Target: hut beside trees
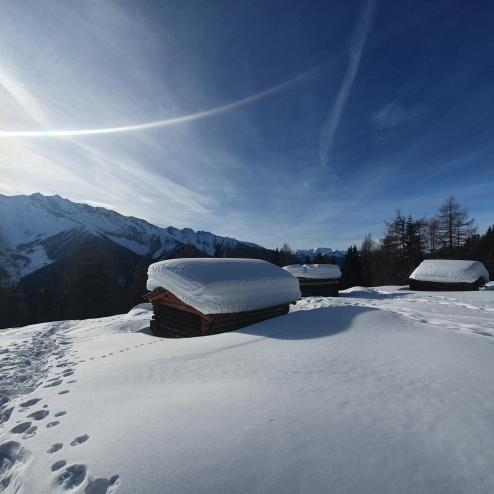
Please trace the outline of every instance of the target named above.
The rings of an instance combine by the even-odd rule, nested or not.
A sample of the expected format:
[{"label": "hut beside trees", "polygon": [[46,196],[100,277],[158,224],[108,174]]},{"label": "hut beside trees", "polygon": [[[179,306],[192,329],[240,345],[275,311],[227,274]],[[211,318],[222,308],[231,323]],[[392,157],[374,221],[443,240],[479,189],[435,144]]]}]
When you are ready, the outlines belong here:
[{"label": "hut beside trees", "polygon": [[294,264],[282,268],[297,278],[300,286],[301,293],[303,297],[312,296],[338,296],[338,291],[341,278],[341,272],[339,266],[332,264]]},{"label": "hut beside trees", "polygon": [[464,260],[449,260],[432,259],[424,260],[411,274],[409,280],[409,285],[412,290],[439,291],[467,291],[477,290],[489,281],[489,274],[484,265],[480,261]]}]

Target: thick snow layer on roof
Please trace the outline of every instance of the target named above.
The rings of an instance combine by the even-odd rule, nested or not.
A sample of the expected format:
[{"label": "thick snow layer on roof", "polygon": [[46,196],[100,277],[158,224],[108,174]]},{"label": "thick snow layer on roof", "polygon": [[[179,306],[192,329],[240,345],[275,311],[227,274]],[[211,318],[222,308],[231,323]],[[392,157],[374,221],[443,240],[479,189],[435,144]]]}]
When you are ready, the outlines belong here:
[{"label": "thick snow layer on roof", "polygon": [[340,269],[337,265],[329,264],[306,264],[302,265],[298,264],[294,264],[282,268],[298,278],[327,279],[336,279],[341,277],[341,273]]},{"label": "thick snow layer on roof", "polygon": [[473,283],[482,277],[485,281],[489,281],[489,274],[483,264],[477,261],[463,260],[424,260],[413,272],[410,276],[411,279],[422,281],[456,283]]},{"label": "thick snow layer on roof", "polygon": [[256,310],[292,302],[300,298],[300,292],[297,280],[287,272],[266,261],[253,259],[226,259],[206,258],[204,259],[176,259],[159,262],[149,265],[147,288],[151,290],[161,287],[173,293],[176,297],[205,314],[234,313],[238,312]]}]

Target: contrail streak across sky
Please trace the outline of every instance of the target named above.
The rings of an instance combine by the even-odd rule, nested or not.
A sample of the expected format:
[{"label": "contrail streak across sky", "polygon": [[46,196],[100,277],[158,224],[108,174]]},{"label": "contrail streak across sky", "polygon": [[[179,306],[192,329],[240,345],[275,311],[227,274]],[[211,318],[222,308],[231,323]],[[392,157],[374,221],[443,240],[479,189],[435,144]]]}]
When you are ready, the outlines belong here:
[{"label": "contrail streak across sky", "polygon": [[349,63],[333,107],[328,116],[321,132],[319,151],[321,162],[325,169],[329,169],[329,156],[334,142],[336,133],[355,80],[366,41],[372,24],[373,16],[376,4],[376,0],[368,0],[352,38],[349,50]]}]

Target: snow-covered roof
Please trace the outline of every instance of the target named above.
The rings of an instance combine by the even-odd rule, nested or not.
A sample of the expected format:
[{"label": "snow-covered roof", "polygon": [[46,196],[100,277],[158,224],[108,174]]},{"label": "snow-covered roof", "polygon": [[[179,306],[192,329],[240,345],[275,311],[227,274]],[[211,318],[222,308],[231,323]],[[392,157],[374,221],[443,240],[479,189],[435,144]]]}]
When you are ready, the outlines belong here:
[{"label": "snow-covered roof", "polygon": [[439,282],[448,283],[472,283],[483,277],[484,281],[489,281],[489,274],[484,266],[481,262],[468,260],[424,260],[413,272],[409,278],[419,281]]},{"label": "snow-covered roof", "polygon": [[161,287],[169,291],[185,303],[206,314],[234,313],[238,312],[256,310],[292,302],[299,299],[301,294],[297,280],[288,273],[273,264],[266,261],[253,259],[232,259],[212,258],[166,260],[149,265],[148,274],[147,289],[152,290]]},{"label": "snow-covered roof", "polygon": [[336,279],[341,277],[341,272],[339,266],[332,264],[306,264],[302,265],[298,264],[292,264],[294,265],[285,266],[283,269],[287,271],[294,276],[298,278],[327,279]]}]

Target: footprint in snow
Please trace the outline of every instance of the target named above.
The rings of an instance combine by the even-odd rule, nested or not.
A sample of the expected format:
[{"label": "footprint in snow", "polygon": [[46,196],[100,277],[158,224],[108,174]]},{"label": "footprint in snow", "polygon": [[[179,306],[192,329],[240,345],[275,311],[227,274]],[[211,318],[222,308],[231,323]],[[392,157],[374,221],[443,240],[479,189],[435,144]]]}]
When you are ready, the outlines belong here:
[{"label": "footprint in snow", "polygon": [[50,412],[49,411],[45,409],[43,409],[33,412],[26,417],[30,418],[34,418],[33,419],[38,421],[42,420],[47,416],[48,416]]},{"label": "footprint in snow", "polygon": [[53,422],[49,422],[46,426],[47,428],[51,428],[56,426],[60,424],[60,421],[51,421]]},{"label": "footprint in snow", "polygon": [[57,394],[61,395],[69,393],[69,390],[64,390],[62,391],[61,391]]},{"label": "footprint in snow", "polygon": [[109,479],[102,478],[92,479],[90,478],[84,492],[86,494],[110,494],[114,493],[120,484],[120,480],[119,475],[114,475]]},{"label": "footprint in snow", "polygon": [[14,407],[11,407],[0,411],[0,424],[2,424],[8,421],[9,420],[14,409]]},{"label": "footprint in snow", "polygon": [[[0,489],[4,490],[8,488],[11,482],[13,476],[12,471],[16,469],[20,465],[27,463],[32,455],[17,442],[15,441],[10,441],[0,445]],[[16,486],[15,492],[17,491],[19,486]]]},{"label": "footprint in snow", "polygon": [[89,438],[90,437],[86,434],[84,434],[84,435],[76,437],[70,444],[72,446],[76,446],[82,444],[88,440]]},{"label": "footprint in snow", "polygon": [[56,462],[51,466],[51,470],[53,471],[56,471],[60,469],[66,465],[68,463],[64,460],[61,460]]},{"label": "footprint in snow", "polygon": [[63,382],[61,381],[63,380],[57,379],[45,385],[44,388],[54,387],[59,385]]},{"label": "footprint in snow", "polygon": [[55,443],[46,451],[48,454],[52,454],[58,451],[63,448],[63,444],[61,443]]},{"label": "footprint in snow", "polygon": [[82,484],[86,477],[87,473],[87,469],[86,465],[82,464],[73,464],[68,467],[59,475],[57,479],[57,483],[65,489],[72,489],[77,487]]},{"label": "footprint in snow", "polygon": [[24,408],[28,408],[34,405],[40,401],[42,400],[38,398],[34,398],[20,404],[20,406]]},{"label": "footprint in snow", "polygon": [[59,417],[64,415],[68,412],[64,411],[58,411],[60,412],[56,412],[54,415],[55,417]]},{"label": "footprint in snow", "polygon": [[34,437],[38,428],[37,426],[33,426],[29,428],[22,437],[24,439],[28,439]]},{"label": "footprint in snow", "polygon": [[20,434],[26,432],[31,426],[31,422],[25,422],[21,423],[12,428],[10,431],[11,432],[15,434]]}]

